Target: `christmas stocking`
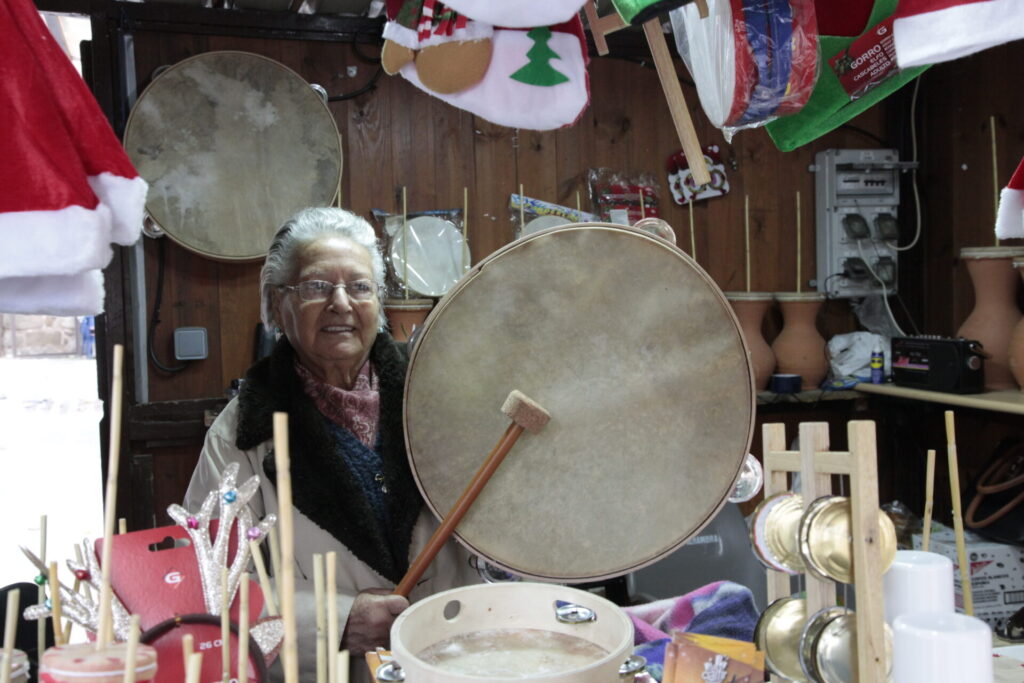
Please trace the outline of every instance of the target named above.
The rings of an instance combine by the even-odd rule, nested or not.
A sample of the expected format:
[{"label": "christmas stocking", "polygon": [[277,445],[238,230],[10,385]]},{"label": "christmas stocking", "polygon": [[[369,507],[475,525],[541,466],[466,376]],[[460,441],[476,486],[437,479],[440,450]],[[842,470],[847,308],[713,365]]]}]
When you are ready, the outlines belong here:
[{"label": "christmas stocking", "polygon": [[405,64],[399,72],[413,84],[449,103],[499,125],[535,130],[548,130],[570,125],[583,113],[589,101],[589,82],[586,68],[588,59],[582,25],[577,15],[567,22],[549,27],[537,27],[529,29],[495,29],[493,36],[493,54],[483,79],[472,87],[450,94],[433,92],[421,79],[417,69],[418,62]]},{"label": "christmas stocking", "polygon": [[479,21],[488,23],[496,27],[517,28],[530,28],[538,26],[548,26],[567,22],[578,13],[585,3],[593,0],[447,0],[446,4],[458,12]]},{"label": "christmas stocking", "polygon": [[385,43],[382,53],[382,66],[389,75],[397,74],[405,65],[415,62],[415,69],[423,86],[434,93],[447,94],[458,92],[478,83],[487,71],[491,58],[493,29],[491,25],[470,19],[452,10],[436,0],[387,0],[387,21],[383,33]]}]

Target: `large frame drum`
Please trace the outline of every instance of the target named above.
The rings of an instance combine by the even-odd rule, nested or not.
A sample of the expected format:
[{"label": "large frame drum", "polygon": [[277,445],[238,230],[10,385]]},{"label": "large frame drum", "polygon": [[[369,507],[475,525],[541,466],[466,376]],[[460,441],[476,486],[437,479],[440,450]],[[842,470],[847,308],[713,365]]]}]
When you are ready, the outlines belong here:
[{"label": "large frame drum", "polygon": [[477,264],[429,314],[412,354],[405,392],[405,429],[411,467],[428,505],[440,519],[448,512],[509,422],[498,410],[510,391],[517,388],[549,411],[552,419],[540,433],[521,437],[455,532],[462,543],[492,563],[527,578],[567,583],[616,577],[663,558],[698,533],[724,505],[749,447],[756,412],[752,368],[738,322],[720,289],[696,263],[671,243],[640,230],[605,224],[578,224],[541,231],[512,243]]},{"label": "large frame drum", "polygon": [[244,261],[263,258],[277,229],[294,213],[305,207],[330,205],[338,191],[342,169],[341,143],[334,118],[324,101],[299,74],[272,59],[245,52],[221,51],[198,54],[175,64],[157,75],[135,103],[125,128],[124,145],[138,172],[150,185],[146,206],[148,216],[178,244],[203,256],[219,260]]}]

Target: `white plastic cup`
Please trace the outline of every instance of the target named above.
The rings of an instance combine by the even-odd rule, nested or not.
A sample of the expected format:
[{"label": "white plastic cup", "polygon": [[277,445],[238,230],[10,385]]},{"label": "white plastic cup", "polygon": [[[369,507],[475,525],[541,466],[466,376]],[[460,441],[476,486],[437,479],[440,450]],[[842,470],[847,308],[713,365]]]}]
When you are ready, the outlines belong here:
[{"label": "white plastic cup", "polygon": [[886,622],[892,627],[896,618],[903,615],[923,613],[928,614],[955,612],[954,599],[953,562],[947,557],[936,553],[914,550],[897,550],[893,563],[883,577],[885,617]]},{"label": "white plastic cup", "polygon": [[980,683],[993,681],[992,632],[988,625],[977,618],[958,613],[940,614],[919,613],[903,615],[896,618],[893,626],[894,644],[893,683]]}]

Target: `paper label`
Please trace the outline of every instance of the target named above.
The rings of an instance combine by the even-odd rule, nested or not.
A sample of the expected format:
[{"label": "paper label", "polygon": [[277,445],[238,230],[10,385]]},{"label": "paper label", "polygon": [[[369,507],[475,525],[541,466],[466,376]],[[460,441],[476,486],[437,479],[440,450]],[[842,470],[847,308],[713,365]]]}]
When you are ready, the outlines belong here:
[{"label": "paper label", "polygon": [[863,34],[851,43],[847,49],[832,57],[829,61],[841,84],[852,100],[860,97],[879,84],[898,72],[892,27],[894,20],[890,17]]}]

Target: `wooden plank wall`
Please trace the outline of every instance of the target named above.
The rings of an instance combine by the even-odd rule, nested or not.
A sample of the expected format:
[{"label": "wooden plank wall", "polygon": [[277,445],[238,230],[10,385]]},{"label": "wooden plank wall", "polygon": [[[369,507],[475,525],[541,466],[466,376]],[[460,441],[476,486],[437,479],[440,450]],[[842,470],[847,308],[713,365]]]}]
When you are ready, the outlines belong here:
[{"label": "wooden plank wall", "polygon": [[[420,92],[401,78],[382,76],[375,91],[330,106],[344,141],[343,205],[367,217],[371,208],[399,211],[400,187],[407,187],[409,210],[461,207],[464,186],[469,190],[469,230],[474,263],[514,238],[507,197],[522,183],[527,195],[573,207],[577,191],[586,200],[585,173],[591,166],[651,172],[661,179],[661,214],[674,226],[681,246],[689,252],[688,213],[671,202],[665,175],[666,158],[679,146],[652,66],[613,56],[594,59],[590,69],[592,103],[575,126],[551,132],[518,131],[490,124]],[[922,79],[916,105],[924,229],[919,246],[901,256],[900,292],[922,332],[951,335],[973,307],[973,292],[957,253],[961,247],[991,242],[992,188],[989,116],[996,116],[999,183],[1004,185],[1024,151],[1024,93],[1010,86],[1024,76],[1021,42],[930,69]],[[723,290],[745,289],[743,197],[749,194],[753,290],[792,291],[796,285],[796,191],[802,194],[802,286],[815,277],[814,176],[808,169],[816,152],[828,148],[869,148],[881,146],[876,137],[909,150],[909,87],[851,122],[861,130],[842,128],[792,153],[779,153],[763,130],[741,131],[730,144],[705,121],[693,87],[683,86],[702,143],[720,145],[732,191],[728,196],[696,204],[694,212],[697,261]],[[164,363],[173,363],[170,335],[175,326],[206,326],[210,336],[210,357],[172,376],[149,368],[150,401],[159,403],[221,397],[232,378],[241,377],[253,358],[253,332],[258,319],[257,264],[218,263],[195,255],[167,241],[162,311],[153,346]],[[134,46],[140,93],[156,68],[208,50],[245,50],[272,57],[335,94],[353,91],[375,72],[348,44],[145,32],[136,32]],[[138,479],[151,486],[153,516],[138,512],[132,527],[166,523],[162,509],[180,499],[202,442],[195,429],[184,435],[169,422],[163,434],[151,430],[127,443],[139,466]],[[857,329],[845,301],[831,302],[818,323],[825,337]],[[157,266],[157,242],[145,240],[148,306],[152,312]],[[976,417],[961,437],[987,439],[984,422]],[[776,310],[765,320],[765,336],[771,340],[782,324]],[[905,244],[914,228],[907,201],[901,219]],[[841,422],[849,418],[849,405],[823,408]],[[616,268],[612,255],[600,268]]]},{"label": "wooden plank wall", "polygon": [[[344,151],[343,206],[368,217],[371,208],[400,211],[400,188],[407,187],[409,211],[462,207],[463,187],[468,188],[470,240],[474,263],[514,238],[507,203],[522,182],[526,195],[574,207],[578,191],[586,207],[585,173],[591,166],[651,172],[661,180],[661,215],[674,226],[681,246],[689,251],[688,211],[670,201],[665,168],[667,157],[680,148],[653,68],[613,57],[594,59],[590,71],[592,103],[575,126],[552,132],[519,131],[491,124],[418,91],[401,78],[383,76],[374,92],[330,106],[342,135]],[[780,154],[762,130],[741,131],[730,146],[703,118],[694,89],[685,91],[703,144],[718,144],[729,163],[730,195],[694,205],[697,260],[723,290],[745,289],[743,197],[750,196],[751,282],[753,290],[792,291],[796,288],[795,191],[802,193],[802,287],[814,278],[813,175],[808,169],[816,151],[830,147],[877,147],[875,140],[853,130],[839,130],[794,153]],[[171,376],[149,368],[151,402],[221,396],[232,378],[241,377],[253,356],[253,330],[258,319],[257,264],[220,263],[199,257],[167,241],[161,321],[153,345],[165,365],[173,362],[171,334],[175,326],[207,326],[211,357]],[[232,49],[256,52],[278,60],[334,94],[355,89],[373,73],[374,67],[359,60],[348,45],[139,32],[134,39],[140,92],[155,68],[203,51]],[[152,311],[158,251],[154,240],[145,240],[148,304]],[[885,135],[885,110],[877,107],[854,122],[875,135]],[[852,319],[840,313],[824,331],[830,334],[852,330]],[[359,70],[355,78],[345,75],[350,64]],[[614,259],[598,267],[615,268]]]}]

